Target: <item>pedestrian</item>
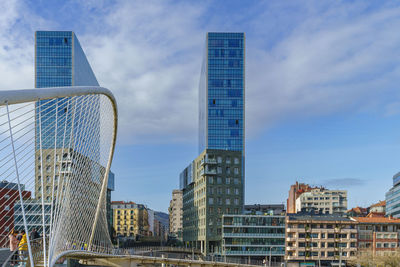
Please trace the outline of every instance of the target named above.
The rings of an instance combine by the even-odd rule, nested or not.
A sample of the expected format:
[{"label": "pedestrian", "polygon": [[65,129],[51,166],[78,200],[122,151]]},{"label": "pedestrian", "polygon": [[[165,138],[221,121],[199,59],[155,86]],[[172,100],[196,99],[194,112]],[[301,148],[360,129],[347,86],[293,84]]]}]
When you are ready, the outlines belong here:
[{"label": "pedestrian", "polygon": [[13,266],[17,264],[18,255],[16,251],[18,247],[19,241],[17,238],[16,231],[15,233],[14,229],[13,229],[10,234],[9,237],[10,246],[10,250],[12,254],[11,261],[11,266]]},{"label": "pedestrian", "polygon": [[33,228],[29,236],[30,236],[30,240],[32,241],[36,239],[40,238],[40,236],[36,229],[37,228]]},{"label": "pedestrian", "polygon": [[26,234],[24,230],[23,230],[19,233],[21,233],[22,237],[19,243],[19,252],[20,260],[23,261],[25,260],[25,257],[27,249],[27,238]]}]

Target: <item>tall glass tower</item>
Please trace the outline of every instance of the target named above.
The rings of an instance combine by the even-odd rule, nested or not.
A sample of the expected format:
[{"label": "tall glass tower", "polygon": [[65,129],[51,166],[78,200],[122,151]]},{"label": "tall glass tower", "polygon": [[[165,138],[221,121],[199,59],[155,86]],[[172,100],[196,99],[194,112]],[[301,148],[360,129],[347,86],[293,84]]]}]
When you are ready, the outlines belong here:
[{"label": "tall glass tower", "polygon": [[213,149],[235,151],[240,151],[244,152],[244,138],[245,134],[244,127],[245,123],[244,116],[245,74],[244,64],[245,60],[245,33],[217,33],[211,32],[207,33],[205,53],[202,66],[199,89],[199,154],[205,149]]}]

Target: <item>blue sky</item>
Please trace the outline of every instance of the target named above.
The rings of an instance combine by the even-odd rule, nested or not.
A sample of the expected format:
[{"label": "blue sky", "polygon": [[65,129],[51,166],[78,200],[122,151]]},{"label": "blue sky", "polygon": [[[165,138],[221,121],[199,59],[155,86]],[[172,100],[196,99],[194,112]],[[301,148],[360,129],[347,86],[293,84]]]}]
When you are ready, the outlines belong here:
[{"label": "blue sky", "polygon": [[297,180],[313,184],[348,190],[349,206],[361,205],[365,206],[384,198],[384,193],[391,187],[391,177],[400,170],[398,152],[400,148],[400,74],[400,7],[397,1],[227,1],[23,1],[16,0],[0,2],[0,89],[33,87],[34,30],[71,30],[75,31],[101,85],[112,90],[118,102],[119,116],[118,143],[112,168],[116,175],[116,190],[113,196],[114,200],[130,200],[146,204],[153,209],[167,211],[172,189],[178,187],[178,174],[197,154],[197,91],[206,31],[245,31],[246,37],[246,203],[284,203],[287,197],[289,186]]}]

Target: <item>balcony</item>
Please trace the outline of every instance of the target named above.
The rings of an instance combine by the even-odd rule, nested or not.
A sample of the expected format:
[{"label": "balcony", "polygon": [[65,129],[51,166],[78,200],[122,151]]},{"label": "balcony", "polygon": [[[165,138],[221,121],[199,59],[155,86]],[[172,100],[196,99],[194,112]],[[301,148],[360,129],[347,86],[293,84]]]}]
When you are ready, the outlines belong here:
[{"label": "balcony", "polygon": [[207,175],[215,175],[217,173],[216,169],[209,169],[207,168],[209,167],[205,166],[206,167],[199,171],[200,176]]},{"label": "balcony", "polygon": [[[271,238],[280,238],[284,239],[285,238],[285,234],[281,234],[265,233],[223,233],[223,237],[254,237]],[[292,239],[296,240],[295,238]]]}]

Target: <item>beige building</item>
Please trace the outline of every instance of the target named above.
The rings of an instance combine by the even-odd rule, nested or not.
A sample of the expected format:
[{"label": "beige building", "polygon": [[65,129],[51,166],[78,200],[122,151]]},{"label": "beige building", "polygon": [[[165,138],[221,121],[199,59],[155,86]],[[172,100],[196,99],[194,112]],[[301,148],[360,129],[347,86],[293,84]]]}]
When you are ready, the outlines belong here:
[{"label": "beige building", "polygon": [[313,262],[317,267],[320,261],[322,265],[334,262],[337,264],[340,261],[344,262],[355,258],[357,250],[357,221],[344,217],[333,215],[314,214],[314,215],[289,214],[286,218],[286,242],[285,258],[288,262],[288,267],[299,267],[301,262]]},{"label": "beige building", "polygon": [[312,210],[318,211],[318,213],[329,214],[341,213],[345,213],[347,209],[347,190],[329,190],[321,187],[319,188],[314,188],[307,192],[305,192],[298,196],[296,200],[296,213],[302,211],[310,212]]},{"label": "beige building", "polygon": [[183,194],[182,190],[173,190],[172,195],[172,200],[170,201],[169,212],[169,227],[170,233],[171,233],[175,234],[178,238],[182,238],[182,230],[183,208]]},{"label": "beige building", "polygon": [[151,235],[150,231],[149,222],[149,216],[147,208],[141,204],[137,204],[133,202],[113,201],[111,203],[111,207],[113,211],[113,226],[117,236],[134,237],[137,235],[147,236]]},{"label": "beige building", "polygon": [[243,209],[242,153],[239,151],[216,150],[206,149],[181,173],[181,185],[183,185],[183,240],[185,244],[202,250],[204,254],[217,252],[222,253],[222,214],[241,214]]}]

